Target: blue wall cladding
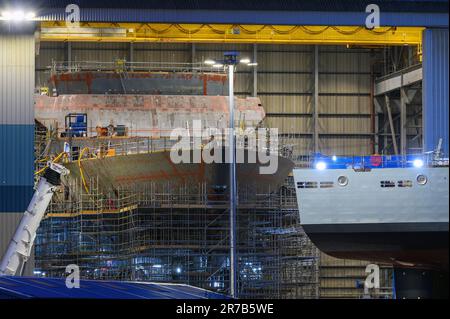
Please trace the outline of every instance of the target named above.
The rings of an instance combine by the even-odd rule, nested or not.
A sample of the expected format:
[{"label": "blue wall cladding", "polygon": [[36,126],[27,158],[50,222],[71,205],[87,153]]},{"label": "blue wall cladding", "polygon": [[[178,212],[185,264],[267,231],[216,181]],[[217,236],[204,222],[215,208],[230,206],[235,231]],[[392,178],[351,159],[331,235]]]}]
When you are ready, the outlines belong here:
[{"label": "blue wall cladding", "polygon": [[449,154],[449,95],[448,91],[449,83],[449,34],[448,29],[428,29],[424,31],[423,44],[423,121],[424,143],[424,150],[429,151],[434,150],[437,146],[440,138],[443,138],[442,150],[447,158]]},{"label": "blue wall cladding", "polygon": [[34,101],[33,97],[35,77],[35,39],[33,33],[16,33],[12,29],[2,28],[0,23],[0,214],[6,212],[23,212],[27,207],[31,198],[33,187],[34,149]]},{"label": "blue wall cladding", "polygon": [[4,125],[0,124],[0,214],[3,212],[22,212],[26,209],[33,194],[34,154],[33,153],[34,125]]}]

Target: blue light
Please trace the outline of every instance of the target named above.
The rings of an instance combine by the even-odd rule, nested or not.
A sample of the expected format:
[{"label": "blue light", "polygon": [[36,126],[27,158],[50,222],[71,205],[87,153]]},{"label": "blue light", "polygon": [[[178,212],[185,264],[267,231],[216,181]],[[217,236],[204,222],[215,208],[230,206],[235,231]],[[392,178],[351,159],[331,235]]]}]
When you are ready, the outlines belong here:
[{"label": "blue light", "polygon": [[315,164],[315,168],[318,170],[325,170],[327,168],[327,164],[325,162],[321,161],[320,161]]},{"label": "blue light", "polygon": [[424,166],[424,164],[423,160],[419,159],[415,159],[413,162],[413,166],[417,168],[420,168]]},{"label": "blue light", "polygon": [[177,269],[176,267],[176,273],[180,274],[182,270],[181,269],[179,266]]},{"label": "blue light", "polygon": [[333,161],[337,161],[337,156],[333,155],[332,158]]}]

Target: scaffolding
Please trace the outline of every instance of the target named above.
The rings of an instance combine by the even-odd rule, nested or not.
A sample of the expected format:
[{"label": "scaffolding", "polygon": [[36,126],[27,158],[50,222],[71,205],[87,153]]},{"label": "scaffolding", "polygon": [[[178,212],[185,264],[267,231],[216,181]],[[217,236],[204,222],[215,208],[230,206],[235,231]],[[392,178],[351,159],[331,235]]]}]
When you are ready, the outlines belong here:
[{"label": "scaffolding", "polygon": [[[36,242],[36,273],[47,277],[63,277],[67,264],[79,265],[82,278],[184,283],[228,294],[229,284],[229,207],[227,194],[214,192],[207,184],[173,186],[170,182],[149,183],[136,189],[118,189],[110,194],[101,194],[95,186],[99,181],[92,177],[89,181],[90,195],[76,190],[81,187],[80,181],[74,181],[55,196],[41,225]],[[250,190],[239,189],[237,243],[239,265],[238,286],[240,298],[318,298],[319,271],[318,266],[319,254],[299,225],[296,197],[291,178],[279,190],[256,194]]]},{"label": "scaffolding", "polygon": [[[85,194],[82,182],[74,177],[54,198],[41,225],[36,242],[36,274],[49,277],[64,277],[67,265],[74,264],[80,266],[82,278],[184,283],[223,293],[229,293],[229,199],[227,194],[218,192],[214,185],[194,184],[176,185],[170,181],[159,183],[137,184],[128,188],[119,187],[110,193],[104,194],[99,191],[99,177],[86,179],[89,194]],[[239,271],[238,282],[240,298],[364,298],[365,266],[370,263],[365,261],[337,260],[319,252],[301,228],[293,179],[290,175],[279,189],[255,193],[255,188],[250,185],[239,191],[238,206],[238,241]],[[135,141],[123,141],[107,142],[120,154],[132,154],[170,148],[166,139],[140,138]],[[392,267],[381,266],[382,288],[372,293],[370,298],[392,298]],[[297,167],[310,167],[312,163],[311,157],[294,155],[295,144],[290,143],[290,136],[283,136],[281,154],[295,160]],[[43,130],[36,144],[37,168],[45,162],[48,146],[48,133]],[[91,142],[90,152],[101,147],[93,147]]]},{"label": "scaffolding", "polygon": [[339,259],[320,253],[320,274],[319,278],[320,288],[320,298],[325,299],[335,299],[339,298],[352,299],[370,298],[379,299],[393,299],[393,268],[391,265],[379,264],[380,288],[371,289],[367,292],[364,291],[364,282],[368,274],[366,271],[366,266],[374,262],[357,260]]}]

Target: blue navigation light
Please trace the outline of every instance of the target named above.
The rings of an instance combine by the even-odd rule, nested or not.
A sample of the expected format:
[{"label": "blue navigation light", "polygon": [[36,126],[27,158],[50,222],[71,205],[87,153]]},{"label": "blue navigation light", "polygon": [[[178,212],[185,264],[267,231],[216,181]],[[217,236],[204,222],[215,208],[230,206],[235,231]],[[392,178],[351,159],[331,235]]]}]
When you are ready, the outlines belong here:
[{"label": "blue navigation light", "polygon": [[417,168],[420,168],[424,166],[424,164],[423,160],[419,159],[415,159],[413,162],[413,166]]},{"label": "blue navigation light", "polygon": [[325,170],[327,168],[327,164],[325,162],[321,161],[320,161],[315,164],[315,168],[318,170]]}]

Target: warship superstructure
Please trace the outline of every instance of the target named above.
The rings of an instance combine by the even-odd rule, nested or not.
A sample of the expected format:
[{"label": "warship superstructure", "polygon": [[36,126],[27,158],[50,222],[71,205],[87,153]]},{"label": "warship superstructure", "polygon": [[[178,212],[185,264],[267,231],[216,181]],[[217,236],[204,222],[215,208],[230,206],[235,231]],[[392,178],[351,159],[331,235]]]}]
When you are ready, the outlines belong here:
[{"label": "warship superstructure", "polygon": [[[117,188],[157,181],[172,180],[174,184],[197,183],[204,182],[216,189],[227,189],[228,179],[228,169],[224,154],[222,163],[205,163],[202,157],[201,162],[174,164],[170,156],[170,149],[178,141],[170,136],[175,129],[184,129],[192,136],[212,128],[223,133],[229,125],[229,97],[224,95],[228,90],[227,75],[219,70],[197,68],[191,64],[189,70],[181,65],[173,65],[170,70],[154,64],[134,64],[128,67],[115,63],[106,66],[86,64],[71,69],[54,67],[49,80],[48,94],[35,95],[35,112],[37,124],[46,132],[47,141],[41,148],[38,158],[54,157],[64,151],[69,156],[65,164],[72,172],[68,179],[87,179],[98,176],[101,191],[113,191]],[[268,161],[277,161],[278,167],[274,174],[264,175],[259,174],[259,168],[268,164],[260,161],[237,163],[238,184],[254,185],[256,189],[278,189],[295,164],[291,160],[279,154],[277,150],[251,148],[244,141],[236,146],[243,151],[245,158],[254,157],[259,158],[269,152]],[[239,98],[235,97],[235,125],[241,132],[248,129],[255,133],[260,126],[266,114],[258,97]],[[189,146],[191,153],[201,150],[211,138],[205,136],[197,146]],[[228,149],[225,139],[218,150],[226,154]]]}]

